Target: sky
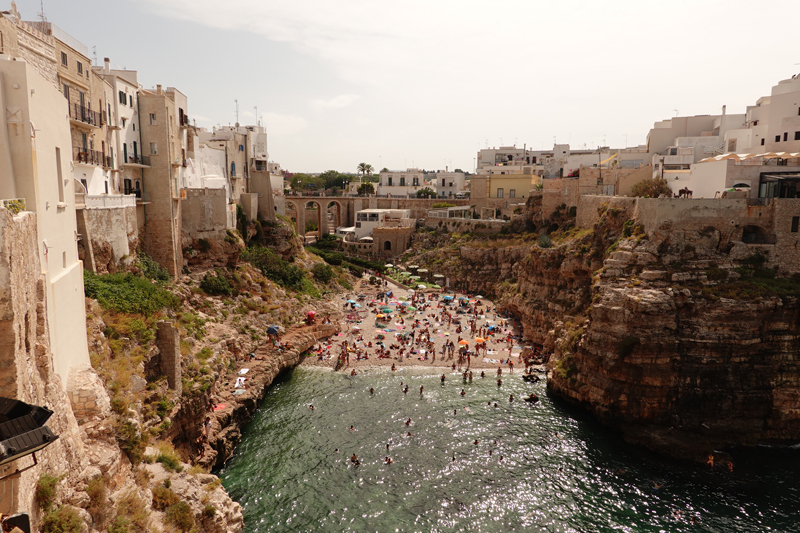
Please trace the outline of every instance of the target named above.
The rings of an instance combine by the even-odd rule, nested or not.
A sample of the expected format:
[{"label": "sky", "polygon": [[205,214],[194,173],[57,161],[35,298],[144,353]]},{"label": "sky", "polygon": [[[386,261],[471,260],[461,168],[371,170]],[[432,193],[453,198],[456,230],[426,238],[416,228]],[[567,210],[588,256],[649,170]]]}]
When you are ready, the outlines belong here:
[{"label": "sky", "polygon": [[796,39],[797,0],[766,0],[757,3],[734,0],[606,0],[492,0],[394,0],[16,0],[23,19],[35,21],[43,3],[47,19],[95,51],[99,64],[109,56],[112,66],[137,70],[142,87],[174,86],[189,97],[188,112],[200,127],[235,124],[237,99],[241,124],[261,123],[267,127],[270,158],[291,172],[354,171],[360,162],[397,170],[408,168],[473,170],[478,149],[514,145],[549,150],[555,141],[580,149],[603,145],[615,148],[644,144],[652,123],[677,115],[718,114],[726,104],[728,113],[741,113],[780,81],[800,72],[800,49]]}]

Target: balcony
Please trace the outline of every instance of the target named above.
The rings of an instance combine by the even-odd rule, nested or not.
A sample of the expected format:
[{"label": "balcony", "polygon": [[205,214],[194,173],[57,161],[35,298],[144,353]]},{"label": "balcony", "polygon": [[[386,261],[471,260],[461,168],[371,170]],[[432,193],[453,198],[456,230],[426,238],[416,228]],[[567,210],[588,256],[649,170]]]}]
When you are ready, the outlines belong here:
[{"label": "balcony", "polygon": [[128,161],[123,163],[123,166],[131,167],[136,168],[150,168],[150,156],[134,155],[136,156],[129,156]]},{"label": "balcony", "polygon": [[71,123],[77,126],[99,128],[104,124],[104,114],[91,110],[88,108],[79,104],[69,104],[69,115]]},{"label": "balcony", "polygon": [[183,128],[188,127],[189,123],[189,118],[187,114],[181,114],[179,117],[180,128],[181,127]]},{"label": "balcony", "polygon": [[82,164],[98,166],[102,166],[107,168],[111,168],[113,164],[111,157],[107,156],[101,152],[93,150],[79,148],[75,148],[73,151],[73,161]]},{"label": "balcony", "polygon": [[117,194],[109,195],[90,195],[86,194],[84,200],[85,208],[112,208],[135,207],[137,199],[135,195],[121,195]]}]

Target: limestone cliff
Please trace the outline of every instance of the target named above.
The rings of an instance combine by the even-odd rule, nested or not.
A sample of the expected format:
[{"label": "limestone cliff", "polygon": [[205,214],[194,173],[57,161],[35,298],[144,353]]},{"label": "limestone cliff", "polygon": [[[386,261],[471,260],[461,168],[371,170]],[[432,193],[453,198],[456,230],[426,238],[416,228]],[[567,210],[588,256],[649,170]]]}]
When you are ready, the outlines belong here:
[{"label": "limestone cliff", "polygon": [[800,441],[800,367],[797,359],[800,354],[800,280],[781,277],[765,267],[767,248],[726,241],[720,231],[710,228],[700,231],[659,231],[647,236],[625,208],[604,208],[593,229],[575,229],[566,218],[547,224],[537,232],[486,237],[426,233],[416,236],[412,261],[449,277],[453,286],[497,297],[499,308],[507,310],[520,320],[526,341],[543,345],[551,355],[547,385],[553,394],[588,409],[603,422],[622,431],[628,439],[666,453],[699,459],[715,448],[736,444],[791,444]]}]

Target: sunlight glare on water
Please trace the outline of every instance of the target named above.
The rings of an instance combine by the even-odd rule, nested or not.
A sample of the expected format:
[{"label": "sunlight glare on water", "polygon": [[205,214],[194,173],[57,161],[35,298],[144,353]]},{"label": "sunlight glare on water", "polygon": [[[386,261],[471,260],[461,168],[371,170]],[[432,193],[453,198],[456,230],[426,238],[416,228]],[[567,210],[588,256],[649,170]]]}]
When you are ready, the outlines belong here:
[{"label": "sunlight glare on water", "polygon": [[[243,505],[246,532],[344,531],[413,532],[504,531],[594,532],[598,531],[647,532],[714,532],[799,531],[797,505],[800,494],[798,450],[761,450],[735,453],[736,468],[733,473],[662,458],[626,443],[585,416],[546,396],[544,382],[526,385],[518,375],[505,375],[500,389],[493,376],[463,384],[460,375],[448,371],[444,387],[434,369],[372,370],[353,376],[301,367],[278,378],[248,427],[234,456],[218,473],[232,498]],[[541,400],[536,406],[521,401],[533,390]],[[353,467],[349,458],[355,453],[362,464]],[[410,384],[409,394],[402,394],[401,381]],[[395,462],[384,465],[386,455]]]}]

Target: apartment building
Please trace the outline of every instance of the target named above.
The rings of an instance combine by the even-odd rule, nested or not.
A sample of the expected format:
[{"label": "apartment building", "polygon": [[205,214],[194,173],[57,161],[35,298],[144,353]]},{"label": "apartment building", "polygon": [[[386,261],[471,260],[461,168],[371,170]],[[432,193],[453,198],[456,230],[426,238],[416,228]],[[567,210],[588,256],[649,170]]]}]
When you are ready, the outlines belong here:
[{"label": "apartment building", "polygon": [[438,196],[442,198],[451,198],[466,191],[466,185],[465,174],[462,172],[437,172],[435,180],[435,189]]},{"label": "apartment building", "polygon": [[183,174],[188,136],[188,120],[182,121],[181,117],[186,117],[187,104],[186,97],[175,88],[164,90],[159,84],[155,90],[140,89],[138,95],[138,111],[141,117],[141,137],[146,155],[150,160],[150,165],[143,169],[142,187],[148,200],[145,210],[145,221],[140,221],[142,249],[175,277],[181,273],[183,265],[181,239],[181,205]]},{"label": "apartment building", "polygon": [[0,129],[0,184],[0,199],[23,199],[27,210],[36,212],[39,259],[46,301],[46,310],[55,372],[60,376],[62,386],[66,389],[70,369],[90,364],[85,330],[86,322],[83,286],[83,266],[78,256],[76,214],[76,183],[70,172],[72,146],[71,125],[66,113],[63,93],[55,88],[51,80],[43,78],[37,69],[25,62],[0,57],[0,103],[6,115],[6,127]]},{"label": "apartment building", "polygon": [[431,185],[425,181],[425,174],[421,169],[413,168],[409,168],[404,171],[384,171],[380,172],[378,185],[376,193],[379,195],[400,196],[415,195],[417,191]]}]

